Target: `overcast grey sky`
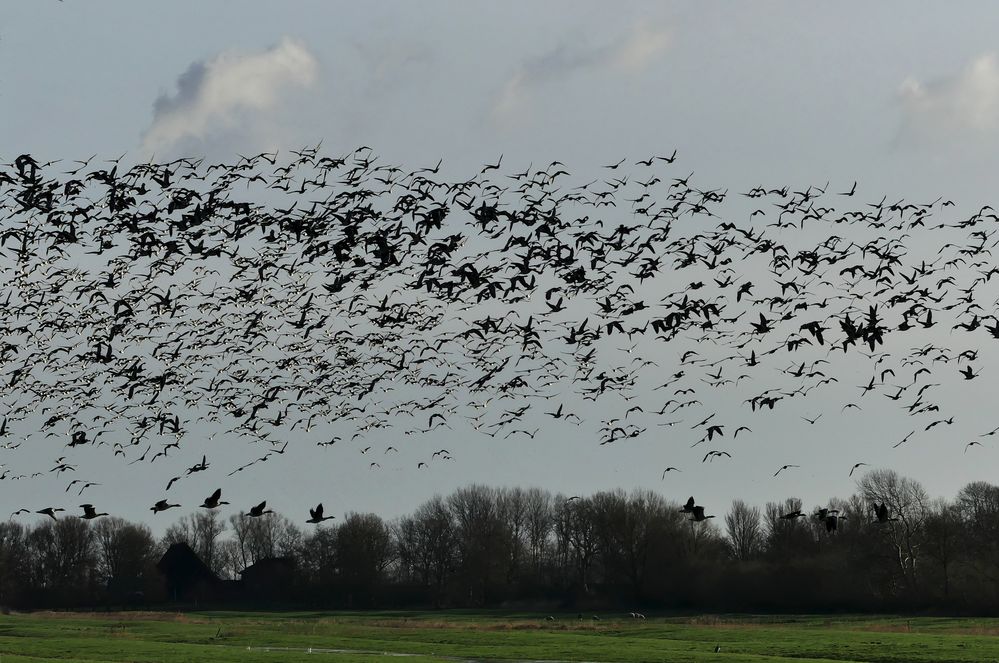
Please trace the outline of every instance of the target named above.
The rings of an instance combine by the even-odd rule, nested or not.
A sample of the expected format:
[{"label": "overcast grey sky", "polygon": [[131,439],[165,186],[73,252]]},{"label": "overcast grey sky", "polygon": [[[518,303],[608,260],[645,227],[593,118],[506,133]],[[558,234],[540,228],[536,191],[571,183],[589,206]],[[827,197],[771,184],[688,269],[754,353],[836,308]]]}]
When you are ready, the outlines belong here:
[{"label": "overcast grey sky", "polygon": [[[999,4],[963,4],[963,14],[938,3],[658,2],[378,2],[99,2],[35,0],[0,4],[0,159],[30,152],[42,160],[130,155],[136,159],[204,155],[215,161],[264,149],[288,149],[321,141],[332,154],[369,144],[386,162],[430,167],[443,157],[447,171],[465,176],[501,155],[512,170],[558,159],[578,171],[677,149],[683,166],[708,186],[743,191],[757,184],[857,186],[865,200],[953,198],[966,210],[997,201],[994,184],[999,162]],[[390,516],[407,511],[425,497],[472,481],[543,486],[573,494],[613,487],[649,486],[679,499],[693,492],[721,512],[734,496],[760,503],[794,494],[813,504],[854,489],[841,466],[860,460],[892,467],[923,481],[933,494],[951,495],[968,480],[994,478],[999,456],[993,448],[977,449],[973,463],[938,449],[919,448],[893,454],[871,445],[879,418],[826,432],[827,438],[792,459],[801,420],[789,410],[786,425],[774,417],[770,450],[755,468],[752,460],[659,482],[659,470],[671,462],[666,440],[651,440],[609,452],[567,430],[551,429],[548,439],[498,445],[471,438],[442,440],[462,448],[453,467],[417,474],[406,460],[375,478],[355,455],[304,455],[254,476],[224,481],[228,499],[243,507],[264,498],[289,516],[322,499],[329,513],[368,509]],[[148,474],[116,478],[123,495],[94,490],[87,498],[97,504],[121,501],[120,515],[141,518],[149,505],[127,503],[130,490],[145,499]],[[49,504],[56,483],[0,487],[0,500],[13,508]],[[800,462],[809,471],[768,482],[766,472],[780,462]],[[191,508],[211,491],[200,484],[179,498]]]}]

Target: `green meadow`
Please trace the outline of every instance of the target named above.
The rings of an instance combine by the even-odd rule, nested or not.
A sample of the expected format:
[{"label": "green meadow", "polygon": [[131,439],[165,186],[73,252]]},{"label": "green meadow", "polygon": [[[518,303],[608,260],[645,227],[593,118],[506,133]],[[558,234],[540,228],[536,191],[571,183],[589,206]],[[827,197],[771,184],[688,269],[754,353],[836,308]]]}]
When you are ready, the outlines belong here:
[{"label": "green meadow", "polygon": [[625,615],[605,613],[579,621],[576,614],[558,614],[555,622],[540,614],[448,612],[310,613],[256,613],[234,612],[173,613],[137,612],[113,613],[26,613],[0,616],[0,663],[56,661],[166,661],[184,663],[207,661],[372,661],[380,659],[418,663],[422,661],[565,661],[582,662],[709,661],[742,662],[786,661],[973,662],[999,661],[999,619],[814,616],[655,616],[636,621]]}]

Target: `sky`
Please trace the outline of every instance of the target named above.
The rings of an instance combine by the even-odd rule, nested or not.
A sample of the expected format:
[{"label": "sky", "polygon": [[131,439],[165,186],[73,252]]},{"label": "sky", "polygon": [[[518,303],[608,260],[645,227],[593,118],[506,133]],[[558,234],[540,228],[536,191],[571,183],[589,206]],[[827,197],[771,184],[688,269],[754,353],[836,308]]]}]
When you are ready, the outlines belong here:
[{"label": "sky", "polygon": [[[465,177],[499,158],[512,170],[558,159],[578,171],[677,150],[683,168],[713,186],[742,192],[758,184],[848,188],[855,181],[866,200],[953,198],[965,210],[996,202],[994,183],[999,164],[999,5],[979,1],[958,12],[934,3],[865,3],[509,2],[106,2],[39,0],[0,4],[0,160],[30,152],[41,160],[127,157],[125,161],[201,155],[216,162],[263,150],[285,150],[320,143],[333,154],[368,144],[384,161],[416,168],[444,161],[443,171]],[[996,474],[999,452],[983,449],[972,463],[920,448],[901,454],[867,451],[882,422],[873,414],[855,429],[837,429],[793,459],[812,469],[776,482],[742,476],[740,465],[662,482],[657,469],[669,464],[668,440],[652,440],[609,454],[570,430],[551,428],[532,440],[493,445],[470,439],[443,440],[463,450],[454,467],[427,476],[401,465],[375,480],[357,457],[303,455],[263,474],[226,483],[228,499],[246,507],[264,498],[289,516],[323,500],[329,514],[371,510],[390,517],[410,511],[419,501],[473,481],[501,485],[539,485],[574,495],[615,487],[649,487],[681,501],[690,492],[707,495],[721,508],[737,496],[758,503],[795,494],[815,504],[854,490],[841,467],[863,457],[920,479],[933,495],[953,495],[964,483]],[[118,515],[147,519],[145,506],[129,499],[149,478],[139,472],[117,477],[115,490],[88,494],[89,501],[114,504]],[[13,508],[51,502],[51,486],[0,486],[0,502]],[[800,431],[777,419],[771,432],[775,458],[794,448]],[[178,496],[192,507],[215,487],[205,484]]]}]

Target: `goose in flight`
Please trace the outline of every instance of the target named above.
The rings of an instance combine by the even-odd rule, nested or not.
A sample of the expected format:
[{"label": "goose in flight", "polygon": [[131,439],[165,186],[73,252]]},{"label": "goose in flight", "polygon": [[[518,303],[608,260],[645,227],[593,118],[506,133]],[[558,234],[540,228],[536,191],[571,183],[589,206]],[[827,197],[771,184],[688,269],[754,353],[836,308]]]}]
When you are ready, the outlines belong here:
[{"label": "goose in flight", "polygon": [[208,497],[204,501],[200,506],[203,508],[214,509],[222,505],[228,505],[228,501],[220,501],[222,490],[219,488]]},{"label": "goose in flight", "polygon": [[96,510],[93,505],[89,504],[83,504],[79,506],[84,510],[84,514],[80,517],[83,519],[90,520],[100,517],[110,515],[104,512],[100,513],[96,512]]},{"label": "goose in flight", "polygon": [[180,504],[169,504],[166,499],[162,499],[157,502],[149,509],[155,514],[159,512],[165,511],[171,508],[180,507]]},{"label": "goose in flight", "polygon": [[247,515],[250,517],[261,517],[266,514],[275,513],[271,510],[265,509],[266,505],[266,501],[264,501],[253,507],[252,506]]},{"label": "goose in flight", "polygon": [[832,532],[837,531],[839,521],[848,519],[846,516],[841,516],[836,512],[831,512],[825,516],[824,521],[827,532]]},{"label": "goose in flight", "polygon": [[692,512],[692,522],[701,522],[716,516],[712,515],[705,515],[705,507],[698,505],[693,507]]},{"label": "goose in flight", "polygon": [[724,456],[731,458],[731,454],[727,452],[723,451],[716,450],[712,450],[707,453],[702,460],[702,463],[706,461],[710,458],[713,460],[714,458]]},{"label": "goose in flight", "polygon": [[313,509],[309,509],[310,517],[306,522],[313,524],[317,524],[327,520],[335,518],[335,516],[324,516],[323,513],[324,509],[322,503],[320,503]]}]

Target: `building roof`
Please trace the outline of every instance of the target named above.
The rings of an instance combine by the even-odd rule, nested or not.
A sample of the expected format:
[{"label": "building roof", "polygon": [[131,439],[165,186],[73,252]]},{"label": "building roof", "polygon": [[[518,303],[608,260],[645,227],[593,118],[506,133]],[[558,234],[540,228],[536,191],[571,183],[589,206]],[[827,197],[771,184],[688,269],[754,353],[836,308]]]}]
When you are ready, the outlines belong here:
[{"label": "building roof", "polygon": [[180,542],[171,545],[156,565],[158,570],[162,573],[169,576],[176,576],[199,577],[218,581],[218,577],[185,542]]},{"label": "building roof", "polygon": [[239,575],[265,573],[280,573],[289,571],[295,568],[296,564],[296,560],[291,557],[270,557],[261,559],[241,571]]}]

